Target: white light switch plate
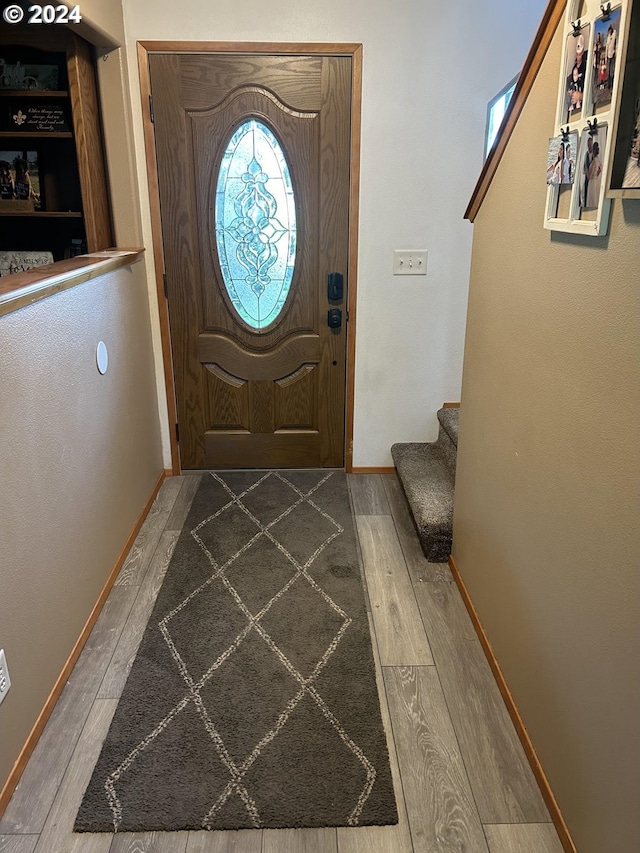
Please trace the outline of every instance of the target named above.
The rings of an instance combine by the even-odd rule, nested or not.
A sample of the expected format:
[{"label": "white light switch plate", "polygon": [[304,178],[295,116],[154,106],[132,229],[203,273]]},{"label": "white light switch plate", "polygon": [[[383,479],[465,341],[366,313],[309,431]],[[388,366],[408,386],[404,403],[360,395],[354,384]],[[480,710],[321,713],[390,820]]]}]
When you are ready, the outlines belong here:
[{"label": "white light switch plate", "polygon": [[427,275],[427,250],[394,250],[393,275]]}]

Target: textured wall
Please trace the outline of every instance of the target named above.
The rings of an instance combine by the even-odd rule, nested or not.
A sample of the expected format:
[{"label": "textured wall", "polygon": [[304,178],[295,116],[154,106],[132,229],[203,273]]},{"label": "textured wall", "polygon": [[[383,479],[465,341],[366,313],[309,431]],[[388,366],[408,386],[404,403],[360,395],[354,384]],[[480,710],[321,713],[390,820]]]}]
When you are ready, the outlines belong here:
[{"label": "textured wall", "polygon": [[[354,464],[359,465],[391,465],[390,446],[395,441],[422,440],[437,433],[435,413],[443,400],[459,399],[464,328],[472,228],[461,219],[482,163],[487,101],[518,72],[546,4],[543,0],[514,4],[508,0],[438,4],[421,0],[352,0],[328,0],[324,2],[276,0],[267,6],[257,0],[244,0],[211,6],[210,0],[187,0],[178,8],[173,0],[124,0],[129,65],[135,67],[135,39],[360,42],[364,45],[358,306]],[[391,273],[394,248],[428,248],[430,273],[427,279],[394,277]],[[146,246],[150,245],[139,92],[134,80],[131,98],[136,117],[136,138]]]},{"label": "textured wall", "polygon": [[[150,495],[163,467],[159,432],[144,267],[142,263],[113,272],[0,319],[1,360],[0,419],[0,645],[6,652],[12,686],[0,709],[0,784],[1,788],[76,641],[123,546]],[[103,377],[96,369],[96,345],[101,338],[109,347],[109,369]]]},{"label": "textured wall", "polygon": [[640,201],[614,202],[608,236],[595,239],[543,231],[546,144],[553,131],[561,41],[556,37],[475,224],[463,381],[454,524],[454,555],[580,853],[634,853],[640,848],[639,671],[640,592],[639,587],[640,379],[638,266],[640,257]]},{"label": "textured wall", "polygon": [[83,22],[88,24],[94,29],[107,35],[109,40],[121,43],[124,37],[122,0],[84,0],[80,6]]}]

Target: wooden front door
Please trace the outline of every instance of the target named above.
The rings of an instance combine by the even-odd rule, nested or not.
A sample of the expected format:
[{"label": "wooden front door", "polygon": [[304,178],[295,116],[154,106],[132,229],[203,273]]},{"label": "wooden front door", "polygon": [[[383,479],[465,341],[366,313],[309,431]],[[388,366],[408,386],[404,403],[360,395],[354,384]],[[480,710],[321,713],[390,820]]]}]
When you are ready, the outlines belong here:
[{"label": "wooden front door", "polygon": [[351,58],[342,56],[293,56],[157,53],[149,56],[166,279],[182,468],[255,467],[340,467],[344,465],[347,277],[349,213]]}]

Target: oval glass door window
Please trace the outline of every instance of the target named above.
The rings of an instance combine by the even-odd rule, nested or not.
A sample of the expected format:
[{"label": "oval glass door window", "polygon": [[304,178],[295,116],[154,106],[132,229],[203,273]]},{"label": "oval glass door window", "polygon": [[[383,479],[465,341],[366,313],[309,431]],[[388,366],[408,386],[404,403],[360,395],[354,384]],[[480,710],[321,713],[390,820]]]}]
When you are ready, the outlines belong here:
[{"label": "oval glass door window", "polygon": [[280,144],[268,126],[251,118],[239,126],[231,137],[222,159],[216,187],[215,226],[217,249],[225,287],[232,303],[240,318],[251,328],[261,330],[274,322],[282,310],[291,286],[296,256],[296,225],[295,202],[289,167]]}]

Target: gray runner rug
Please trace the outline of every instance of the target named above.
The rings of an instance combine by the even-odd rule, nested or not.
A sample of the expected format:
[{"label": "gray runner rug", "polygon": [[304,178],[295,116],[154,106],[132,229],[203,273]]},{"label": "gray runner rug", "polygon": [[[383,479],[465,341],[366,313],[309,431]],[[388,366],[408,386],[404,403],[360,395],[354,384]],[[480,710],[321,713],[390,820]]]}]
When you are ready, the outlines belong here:
[{"label": "gray runner rug", "polygon": [[215,829],[357,826],[398,822],[385,738],[380,715],[370,637],[352,515],[344,472],[309,471],[223,472],[205,474],[188,515],[75,824],[75,832],[156,831]]}]

